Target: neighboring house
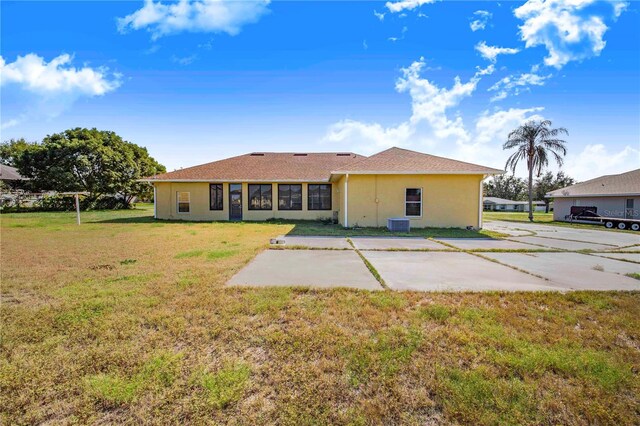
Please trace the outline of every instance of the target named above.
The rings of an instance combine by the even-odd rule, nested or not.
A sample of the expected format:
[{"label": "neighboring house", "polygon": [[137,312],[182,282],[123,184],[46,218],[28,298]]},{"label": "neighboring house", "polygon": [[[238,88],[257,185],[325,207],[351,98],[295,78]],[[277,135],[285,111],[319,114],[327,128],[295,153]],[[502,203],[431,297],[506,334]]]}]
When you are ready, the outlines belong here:
[{"label": "neighboring house", "polygon": [[388,218],[410,218],[412,227],[482,227],[482,181],[486,176],[505,173],[500,170],[398,148],[391,148],[369,157],[351,153],[252,153],[154,176],[147,180],[154,185],[155,216],[160,219],[205,220],[266,220],[274,218],[296,220],[331,219],[346,227],[366,226],[379,227],[386,226]]},{"label": "neighboring house", "polygon": [[[517,212],[528,212],[529,210],[528,201],[517,201],[493,197],[484,197],[483,203],[485,211],[494,211]],[[542,201],[533,201],[534,211],[545,211],[545,203]]]},{"label": "neighboring house", "polygon": [[640,169],[620,174],[603,176],[550,192],[545,197],[554,199],[554,220],[566,220],[570,212],[572,206],[591,207],[596,207],[598,214],[602,216],[640,219]]},{"label": "neighboring house", "polygon": [[18,170],[14,167],[8,166],[9,165],[0,164],[0,181],[9,184],[25,180],[27,179],[19,174]]}]

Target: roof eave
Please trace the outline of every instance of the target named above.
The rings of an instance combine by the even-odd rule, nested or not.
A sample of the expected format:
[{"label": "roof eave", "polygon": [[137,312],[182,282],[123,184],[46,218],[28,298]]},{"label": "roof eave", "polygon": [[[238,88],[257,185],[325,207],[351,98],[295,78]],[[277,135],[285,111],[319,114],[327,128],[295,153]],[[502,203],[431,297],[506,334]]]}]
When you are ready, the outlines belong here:
[{"label": "roof eave", "polygon": [[604,194],[566,194],[557,195],[550,193],[545,195],[545,198],[566,198],[589,197],[630,197],[628,196],[635,197],[640,196],[640,193],[626,193]]},{"label": "roof eave", "polygon": [[382,175],[386,174],[391,175],[413,175],[417,174],[424,175],[422,174],[445,175],[497,175],[506,173],[506,171],[500,170],[495,170],[470,171],[422,171],[418,170],[412,171],[345,171],[332,171],[331,175],[344,175],[348,174],[359,175],[357,174],[366,175]]},{"label": "roof eave", "polygon": [[260,179],[225,179],[223,178],[219,179],[215,178],[213,179],[140,179],[139,182],[147,182],[149,183],[160,182],[193,183],[282,183],[306,183],[310,182],[313,183],[317,182],[320,183],[329,182],[328,179],[277,179],[272,178]]}]

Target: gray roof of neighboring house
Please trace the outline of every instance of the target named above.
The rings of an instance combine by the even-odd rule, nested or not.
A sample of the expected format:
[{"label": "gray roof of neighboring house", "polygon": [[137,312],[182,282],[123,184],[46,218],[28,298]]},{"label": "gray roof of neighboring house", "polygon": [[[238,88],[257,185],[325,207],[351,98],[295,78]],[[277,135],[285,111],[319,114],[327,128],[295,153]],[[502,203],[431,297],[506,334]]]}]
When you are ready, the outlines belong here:
[{"label": "gray roof of neighboring house", "polygon": [[[494,197],[484,197],[483,199],[483,203],[503,204],[508,205],[524,205],[528,204],[528,201],[518,201],[505,199]],[[544,202],[542,201],[533,201],[533,204],[544,204]]]},{"label": "gray roof of neighboring house", "polygon": [[2,164],[0,164],[0,180],[26,180],[26,178],[22,177],[18,172],[18,170],[14,167],[9,166]]},{"label": "gray roof of neighboring house", "polygon": [[593,179],[547,193],[546,197],[550,198],[554,198],[598,196],[640,196],[640,169],[636,169],[628,172],[614,175],[607,175]]}]

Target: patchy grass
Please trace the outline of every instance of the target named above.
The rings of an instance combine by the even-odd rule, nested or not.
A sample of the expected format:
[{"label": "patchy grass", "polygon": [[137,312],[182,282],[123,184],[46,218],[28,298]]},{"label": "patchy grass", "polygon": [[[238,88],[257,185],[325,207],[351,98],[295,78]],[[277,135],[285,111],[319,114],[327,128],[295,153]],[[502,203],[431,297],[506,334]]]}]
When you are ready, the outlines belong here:
[{"label": "patchy grass", "polygon": [[[528,212],[504,212],[485,211],[483,214],[483,220],[497,220],[515,222],[529,222]],[[534,222],[542,223],[549,222],[553,222],[553,213],[534,212]]]},{"label": "patchy grass", "polygon": [[102,373],[95,375],[89,375],[85,379],[88,394],[103,403],[116,405],[129,404],[135,401],[143,391],[163,389],[170,387],[178,376],[182,356],[178,354],[163,353],[153,357],[143,364],[139,371],[131,377],[121,377],[111,374]]},{"label": "patchy grass", "polygon": [[83,213],[83,224],[77,227],[73,213],[2,214],[1,223],[2,285],[0,359],[0,424],[132,424],[146,422],[169,424],[479,424],[638,424],[640,400],[640,292],[506,293],[461,294],[290,288],[226,288],[223,283],[267,246],[270,238],[291,232],[298,223],[186,223],[153,221],[149,205],[132,211]]},{"label": "patchy grass", "polygon": [[640,273],[630,273],[626,274],[626,276],[639,280],[640,280]]},{"label": "patchy grass", "polygon": [[436,321],[440,323],[444,323],[451,315],[451,310],[447,307],[442,305],[436,304],[431,305],[423,306],[418,311],[421,318],[429,319]]},{"label": "patchy grass", "polygon": [[244,364],[226,366],[214,373],[203,371],[196,373],[195,378],[195,382],[204,390],[207,403],[212,407],[216,409],[222,409],[226,407],[240,399],[246,386],[247,381],[250,375],[250,367]]}]

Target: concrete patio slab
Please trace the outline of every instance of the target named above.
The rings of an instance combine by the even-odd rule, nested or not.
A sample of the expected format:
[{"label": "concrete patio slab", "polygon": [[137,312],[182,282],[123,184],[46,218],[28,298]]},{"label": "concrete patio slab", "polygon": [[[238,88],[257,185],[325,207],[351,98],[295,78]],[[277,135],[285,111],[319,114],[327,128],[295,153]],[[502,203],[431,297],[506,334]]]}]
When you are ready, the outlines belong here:
[{"label": "concrete patio slab", "polygon": [[632,263],[577,253],[487,253],[485,256],[544,277],[549,280],[549,284],[561,288],[576,290],[640,290],[640,281],[620,274],[640,272],[640,265]]},{"label": "concrete patio slab", "polygon": [[511,236],[530,236],[534,234],[533,231],[523,230],[525,229],[517,229],[512,226],[506,226],[498,224],[495,222],[483,222],[483,229],[502,233]]},{"label": "concrete patio slab", "polygon": [[227,285],[244,286],[303,286],[323,288],[344,287],[373,290],[382,290],[382,287],[367,268],[362,260],[354,251],[318,250],[267,250],[259,254],[256,258],[229,280]]},{"label": "concrete patio slab", "polygon": [[479,250],[483,249],[487,250],[496,249],[504,249],[519,250],[517,249],[531,250],[542,249],[539,247],[515,241],[495,239],[459,238],[441,238],[437,240],[464,250]]},{"label": "concrete patio slab", "polygon": [[355,246],[357,248],[361,250],[388,250],[392,249],[423,250],[427,249],[436,250],[446,250],[450,248],[428,239],[417,237],[406,237],[402,238],[396,237],[353,237],[351,239]]},{"label": "concrete patio slab", "polygon": [[284,240],[285,244],[281,246],[285,247],[290,246],[294,246],[311,248],[330,249],[353,249],[352,247],[344,237],[332,237],[310,236],[282,236],[277,238],[280,240]]},{"label": "concrete patio slab", "polygon": [[[632,247],[617,248],[611,251],[612,252],[636,252],[636,253],[640,252],[640,246],[630,246]],[[609,251],[611,250],[606,250]]]},{"label": "concrete patio slab", "polygon": [[558,290],[558,288],[551,286],[544,280],[470,254],[458,252],[396,252],[368,251],[362,253],[376,269],[389,287],[395,290],[438,291],[543,291]]},{"label": "concrete patio slab", "polygon": [[640,233],[613,231],[615,230],[582,229],[560,226],[521,222],[516,223],[503,221],[492,221],[484,223],[487,229],[492,229],[496,228],[500,232],[506,232],[503,230],[525,230],[534,232],[539,236],[553,237],[578,241],[622,247],[636,244],[640,244]]},{"label": "concrete patio slab", "polygon": [[549,237],[530,236],[528,237],[512,237],[511,240],[532,244],[549,248],[558,249],[570,250],[574,251],[587,249],[594,250],[603,250],[610,249],[612,246],[601,244],[597,244],[585,242],[562,240]]},{"label": "concrete patio slab", "polygon": [[632,262],[640,263],[640,253],[594,253],[595,255],[603,257]]}]

